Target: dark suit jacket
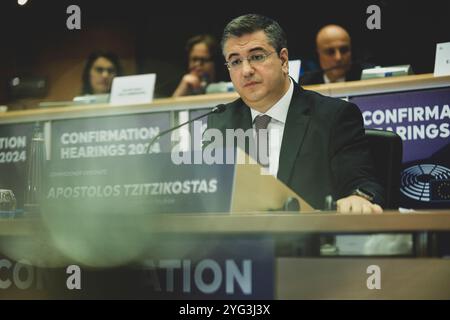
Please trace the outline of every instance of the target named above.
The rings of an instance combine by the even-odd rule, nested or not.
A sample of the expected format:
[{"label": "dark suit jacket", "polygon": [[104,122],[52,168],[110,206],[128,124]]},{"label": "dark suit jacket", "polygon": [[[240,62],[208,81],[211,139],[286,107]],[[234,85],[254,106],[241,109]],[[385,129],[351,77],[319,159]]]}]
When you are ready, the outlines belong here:
[{"label": "dark suit jacket", "polygon": [[[357,106],[339,99],[326,97],[314,92],[305,90],[300,87],[294,82],[294,90],[285,125],[279,162],[278,178],[306,200],[311,205],[315,208],[320,209],[324,208],[324,200],[327,195],[332,195],[334,200],[350,195],[355,188],[363,188],[375,194],[375,202],[384,205],[384,192],[373,176],[373,171],[369,147],[365,137],[361,113]],[[227,105],[223,113],[210,115],[208,119],[208,128],[216,128],[222,131],[225,138],[225,130],[241,128],[245,130],[252,128],[251,110],[240,98]]]}]

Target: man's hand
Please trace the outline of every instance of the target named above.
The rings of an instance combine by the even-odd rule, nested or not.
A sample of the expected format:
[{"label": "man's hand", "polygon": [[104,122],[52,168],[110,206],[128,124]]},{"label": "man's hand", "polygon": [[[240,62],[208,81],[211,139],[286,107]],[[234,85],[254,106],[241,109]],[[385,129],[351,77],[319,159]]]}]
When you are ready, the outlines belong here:
[{"label": "man's hand", "polygon": [[353,195],[337,200],[337,211],[340,213],[361,213],[365,214],[376,213],[382,213],[383,209],[379,205],[371,203],[371,202],[364,198],[356,195]]}]

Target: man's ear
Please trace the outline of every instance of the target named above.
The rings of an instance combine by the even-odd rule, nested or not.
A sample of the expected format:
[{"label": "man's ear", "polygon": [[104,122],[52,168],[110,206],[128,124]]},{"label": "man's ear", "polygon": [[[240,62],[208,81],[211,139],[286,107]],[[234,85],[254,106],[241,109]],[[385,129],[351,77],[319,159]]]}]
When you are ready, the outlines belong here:
[{"label": "man's ear", "polygon": [[282,70],[287,74],[289,73],[289,69],[288,65],[289,59],[288,54],[288,50],[287,48],[283,48],[280,52],[280,58],[282,65]]}]

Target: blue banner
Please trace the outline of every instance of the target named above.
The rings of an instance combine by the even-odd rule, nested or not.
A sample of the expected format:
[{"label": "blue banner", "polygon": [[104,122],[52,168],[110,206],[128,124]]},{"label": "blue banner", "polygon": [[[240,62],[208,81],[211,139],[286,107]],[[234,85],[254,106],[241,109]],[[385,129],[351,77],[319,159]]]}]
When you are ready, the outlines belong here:
[{"label": "blue banner", "polygon": [[25,124],[20,124],[4,125],[0,126],[0,188],[12,190],[15,196],[17,203],[16,207],[19,209],[23,208],[24,201],[26,177],[29,146],[33,130],[33,123],[29,123]]},{"label": "blue banner", "polygon": [[446,88],[364,96],[351,98],[350,101],[358,105],[362,112],[365,126],[369,128],[388,130],[396,132],[403,139],[403,170],[401,178],[401,190],[400,206],[407,208],[450,208],[450,87]]},{"label": "blue banner", "polygon": [[252,237],[220,237],[211,235],[211,236],[200,237],[191,236],[171,238],[161,238],[161,254],[156,258],[149,257],[143,261],[140,267],[141,276],[140,287],[143,292],[147,292],[148,297],[163,299],[274,299],[274,283],[275,277],[274,262],[274,241],[269,237],[258,236]]},{"label": "blue banner", "polygon": [[[146,154],[149,147],[149,143],[156,135],[170,127],[170,112],[162,112],[158,113],[136,114],[122,116],[100,117],[52,121],[52,146],[51,159],[58,160],[93,159],[102,159],[114,157],[125,157]],[[170,152],[170,135],[164,135],[150,147],[150,153]]]},{"label": "blue banner", "polygon": [[57,210],[63,208],[65,212],[82,210],[97,213],[166,213],[175,212],[179,213],[190,212],[229,212],[231,203],[232,188],[234,175],[234,165],[220,164],[174,164],[169,153],[142,155],[131,157],[115,157],[105,158],[101,160],[91,159],[51,160],[48,166],[47,181],[45,191],[45,199],[47,210],[51,207]]},{"label": "blue banner", "polygon": [[[207,126],[207,121],[208,117],[204,117],[191,123],[190,126],[189,130],[191,137],[191,150],[201,150],[202,143],[201,140],[204,131],[206,130]],[[206,109],[190,110],[189,113],[189,120],[191,120],[195,118],[203,115],[207,113],[212,110],[212,108],[210,109]],[[195,126],[199,126],[196,130]]]}]

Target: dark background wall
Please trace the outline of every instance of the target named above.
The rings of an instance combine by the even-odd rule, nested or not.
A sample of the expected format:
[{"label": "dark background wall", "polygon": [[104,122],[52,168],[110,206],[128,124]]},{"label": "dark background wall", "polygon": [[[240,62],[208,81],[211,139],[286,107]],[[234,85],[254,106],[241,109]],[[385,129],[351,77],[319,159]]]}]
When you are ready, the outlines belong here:
[{"label": "dark background wall", "polygon": [[[386,0],[382,1],[332,1],[324,0],[302,1],[274,1],[270,3],[258,1],[193,1],[189,2],[173,1],[107,1],[103,0],[77,1],[56,0],[52,1],[31,0],[23,7],[18,6],[16,0],[2,0],[0,6],[0,33],[1,37],[0,64],[0,104],[12,103],[6,85],[7,80],[16,75],[46,76],[49,80],[49,92],[38,100],[68,100],[79,93],[81,72],[86,57],[92,50],[99,49],[113,50],[120,55],[127,74],[156,72],[157,76],[156,96],[170,95],[186,68],[185,40],[196,34],[208,32],[220,38],[223,28],[233,17],[250,12],[265,14],[277,20],[287,32],[290,57],[301,59],[306,67],[312,67],[316,61],[314,45],[315,34],[321,26],[330,23],[337,23],[348,29],[352,37],[355,58],[381,65],[411,64],[415,73],[433,73],[436,42],[450,42],[450,1],[423,1],[419,2]],[[71,4],[78,4],[81,9],[82,30],[70,31],[66,29],[66,7]],[[372,3],[381,7],[381,30],[367,30],[366,25],[366,7]],[[32,99],[29,103],[16,104],[17,108],[30,108],[37,101]],[[226,71],[223,67],[222,79],[227,80]]]}]

